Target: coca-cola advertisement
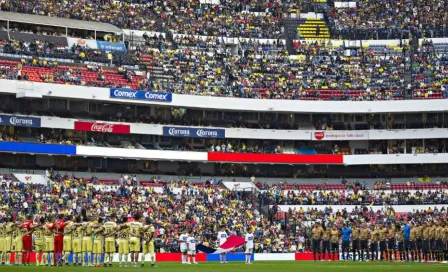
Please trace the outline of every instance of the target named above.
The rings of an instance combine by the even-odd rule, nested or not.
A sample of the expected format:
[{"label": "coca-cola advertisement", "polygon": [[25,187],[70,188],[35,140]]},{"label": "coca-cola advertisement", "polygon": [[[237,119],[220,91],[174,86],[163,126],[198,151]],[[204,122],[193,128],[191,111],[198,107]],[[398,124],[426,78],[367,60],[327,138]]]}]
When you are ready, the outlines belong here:
[{"label": "coca-cola advertisement", "polygon": [[126,134],[130,134],[130,125],[116,124],[103,123],[89,122],[75,121],[75,130],[84,131],[96,132],[105,133]]}]

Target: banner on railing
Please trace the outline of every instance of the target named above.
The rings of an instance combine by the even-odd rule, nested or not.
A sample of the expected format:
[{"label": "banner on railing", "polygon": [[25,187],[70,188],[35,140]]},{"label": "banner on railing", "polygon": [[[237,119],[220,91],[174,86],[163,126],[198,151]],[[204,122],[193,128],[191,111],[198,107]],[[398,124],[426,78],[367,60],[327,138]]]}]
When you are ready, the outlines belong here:
[{"label": "banner on railing", "polygon": [[110,98],[128,99],[139,100],[153,101],[162,102],[172,102],[172,93],[153,92],[138,90],[119,89],[111,88],[110,91]]},{"label": "banner on railing", "polygon": [[29,127],[33,127],[37,128],[41,127],[41,118],[37,117],[20,116],[14,115],[8,115],[0,114],[0,125],[10,126]]},{"label": "banner on railing", "polygon": [[126,134],[130,134],[130,125],[116,124],[105,123],[89,122],[75,121],[75,125],[74,126],[75,130],[85,131],[96,132],[105,133]]},{"label": "banner on railing", "polygon": [[358,132],[354,131],[316,131],[311,134],[311,140],[320,141],[344,140],[368,140],[369,138],[369,132],[367,131],[362,131]]},{"label": "banner on railing", "polygon": [[214,129],[200,128],[180,127],[164,126],[163,129],[163,136],[181,137],[194,138],[225,138],[225,129]]}]

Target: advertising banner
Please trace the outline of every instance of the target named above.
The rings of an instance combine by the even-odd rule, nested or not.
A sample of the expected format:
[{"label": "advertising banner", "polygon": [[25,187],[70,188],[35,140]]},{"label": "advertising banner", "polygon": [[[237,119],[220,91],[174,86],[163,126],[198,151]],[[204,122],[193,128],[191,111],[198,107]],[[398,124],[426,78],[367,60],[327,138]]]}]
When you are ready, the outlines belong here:
[{"label": "advertising banner", "polygon": [[240,153],[208,152],[208,162],[223,162],[246,163],[277,163],[300,164],[343,164],[343,155],[323,154],[310,155],[292,154],[262,154]]},{"label": "advertising banner", "polygon": [[164,126],[163,129],[163,136],[181,137],[196,138],[225,138],[225,129],[218,129],[198,128],[180,127]]},{"label": "advertising banner", "polygon": [[41,118],[37,117],[20,116],[14,115],[8,115],[0,114],[0,125],[12,126],[27,127],[33,127],[37,128],[41,127]]},{"label": "advertising banner", "polygon": [[11,142],[0,142],[0,152],[23,153],[31,153],[48,154],[71,155],[76,155],[76,146],[68,145],[46,144],[29,143]]},{"label": "advertising banner", "polygon": [[124,44],[124,43],[113,42],[101,41],[96,41],[97,43],[97,48],[103,51],[111,51],[126,52],[126,48]]},{"label": "advertising banner", "polygon": [[311,134],[311,140],[318,141],[322,141],[341,140],[369,140],[369,132],[367,131],[316,131]]},{"label": "advertising banner", "polygon": [[79,45],[83,47],[87,47],[93,49],[98,49],[97,42],[98,41],[89,39],[73,38],[67,37],[67,39],[68,47],[72,47],[74,45]]},{"label": "advertising banner", "polygon": [[99,123],[93,122],[89,122],[75,121],[75,130],[106,133],[123,134],[130,134],[130,125],[119,124]]},{"label": "advertising banner", "polygon": [[157,101],[158,102],[172,102],[172,93],[152,92],[140,90],[136,90],[120,89],[111,88],[110,91],[110,98],[130,99],[137,100]]}]

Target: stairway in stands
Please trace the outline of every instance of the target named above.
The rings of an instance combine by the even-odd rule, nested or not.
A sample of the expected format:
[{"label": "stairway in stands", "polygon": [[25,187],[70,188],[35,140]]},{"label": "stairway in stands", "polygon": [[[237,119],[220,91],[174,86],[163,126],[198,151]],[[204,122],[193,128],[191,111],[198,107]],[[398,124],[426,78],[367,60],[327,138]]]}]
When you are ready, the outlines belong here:
[{"label": "stairway in stands", "polygon": [[[309,18],[305,19],[301,19],[301,23],[298,25],[297,30],[299,35],[301,39],[310,40],[328,40],[330,39],[330,35],[329,30],[323,19],[317,18]],[[320,30],[317,34],[317,29],[319,26]]]},{"label": "stairway in stands", "polygon": [[286,42],[286,46],[289,54],[292,55],[296,53],[294,48],[293,45],[293,40],[298,38],[297,35],[297,27],[302,19],[288,18],[284,18],[282,21],[283,28],[284,26],[283,38]]}]

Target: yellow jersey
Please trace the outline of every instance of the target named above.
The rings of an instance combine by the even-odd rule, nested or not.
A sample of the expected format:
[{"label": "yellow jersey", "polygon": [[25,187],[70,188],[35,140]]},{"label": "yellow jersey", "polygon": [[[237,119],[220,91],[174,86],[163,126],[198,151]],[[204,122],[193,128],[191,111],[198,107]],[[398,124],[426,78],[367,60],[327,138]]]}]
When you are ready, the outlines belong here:
[{"label": "yellow jersey", "polygon": [[94,235],[94,241],[103,241],[104,239],[104,227],[103,230],[95,234]]},{"label": "yellow jersey", "polygon": [[[111,233],[116,230],[117,224],[114,222],[107,222],[103,225],[104,229],[104,234],[106,235]],[[113,236],[106,237],[106,240],[109,241],[114,241],[115,239],[115,237],[114,236]]]},{"label": "yellow jersey", "polygon": [[36,227],[33,231],[34,240],[36,244],[43,244],[44,242],[44,227],[46,226],[39,226],[41,227]]},{"label": "yellow jersey", "polygon": [[121,229],[118,234],[118,239],[123,240],[129,240],[129,234],[128,229]]},{"label": "yellow jersey", "polygon": [[88,222],[84,223],[84,228],[85,226],[84,233],[84,237],[91,237],[91,236],[93,232],[92,230],[93,224],[92,222]]},{"label": "yellow jersey", "polygon": [[1,225],[0,230],[0,239],[5,238],[6,236],[6,227],[5,225]]},{"label": "yellow jersey", "polygon": [[140,222],[130,222],[129,224],[128,222],[129,231],[129,235],[132,237],[140,237],[141,233],[141,228],[142,230],[143,224]]},{"label": "yellow jersey", "polygon": [[53,226],[53,224],[51,223],[49,223],[44,226],[44,234],[46,239],[54,239]]},{"label": "yellow jersey", "polygon": [[75,227],[72,233],[72,236],[73,240],[78,240],[82,238],[83,233],[82,228],[84,227],[80,226],[76,226],[78,227]]},{"label": "yellow jersey", "polygon": [[[145,241],[152,242],[154,239],[154,234],[155,230],[153,226],[150,226],[144,233],[143,235],[145,240]],[[151,236],[152,233],[152,238],[150,241],[149,239]]]},{"label": "yellow jersey", "polygon": [[72,239],[72,233],[73,235],[72,229],[73,231],[74,223],[70,221],[68,221],[64,229],[64,239]]}]

